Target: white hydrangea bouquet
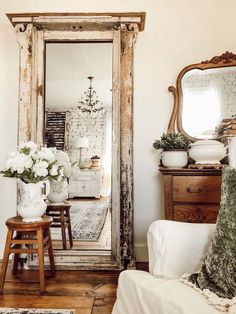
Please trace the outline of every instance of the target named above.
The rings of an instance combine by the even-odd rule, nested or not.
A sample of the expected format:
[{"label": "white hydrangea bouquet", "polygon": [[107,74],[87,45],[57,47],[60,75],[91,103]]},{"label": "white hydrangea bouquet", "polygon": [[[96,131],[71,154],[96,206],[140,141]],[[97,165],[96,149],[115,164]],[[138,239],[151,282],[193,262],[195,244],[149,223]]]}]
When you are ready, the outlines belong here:
[{"label": "white hydrangea bouquet", "polygon": [[67,179],[71,176],[72,172],[72,168],[68,154],[64,151],[58,150],[55,148],[51,148],[51,149],[54,154],[60,168],[63,169],[63,175],[60,174],[57,178],[52,177],[49,181],[50,181],[50,191],[48,195],[47,194],[47,199],[52,203],[63,203],[68,197],[68,181]]},{"label": "white hydrangea bouquet", "polygon": [[47,208],[47,205],[44,200],[49,191],[47,191],[48,183],[45,182],[49,180],[51,187],[51,182],[61,182],[63,189],[65,189],[63,184],[67,182],[65,178],[70,177],[71,167],[69,158],[66,152],[60,151],[54,148],[39,147],[34,142],[30,141],[25,143],[21,143],[18,147],[16,151],[9,154],[5,167],[0,173],[6,177],[18,179],[18,187],[17,210],[20,216],[22,216],[24,222],[28,222],[39,221]]},{"label": "white hydrangea bouquet", "polygon": [[68,155],[67,152],[60,150],[55,149],[57,148],[48,148],[53,152],[55,157],[57,161],[58,166],[62,169],[63,169],[63,175],[61,172],[61,175],[57,178],[53,178],[51,179],[56,179],[59,181],[61,180],[63,176],[67,178],[68,178],[71,176],[72,172],[72,166]]},{"label": "white hydrangea bouquet", "polygon": [[39,148],[33,141],[30,141],[25,143],[21,143],[18,147],[16,152],[13,152],[9,154],[5,167],[0,173],[6,177],[17,178],[21,180],[25,183],[37,183],[44,180],[51,179],[59,180],[64,176],[63,169],[63,165],[60,165],[57,159],[54,149],[43,147]]}]

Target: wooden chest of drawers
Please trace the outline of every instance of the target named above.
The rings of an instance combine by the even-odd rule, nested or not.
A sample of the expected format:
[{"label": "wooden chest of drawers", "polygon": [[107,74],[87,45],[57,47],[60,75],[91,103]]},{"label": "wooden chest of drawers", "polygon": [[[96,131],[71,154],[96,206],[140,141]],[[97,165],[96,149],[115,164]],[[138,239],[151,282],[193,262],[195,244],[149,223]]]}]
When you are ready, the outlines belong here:
[{"label": "wooden chest of drawers", "polygon": [[213,170],[183,169],[173,169],[160,167],[160,170],[163,175],[164,181],[164,190],[165,212],[165,219],[185,222],[202,223],[215,223],[216,221],[220,205],[221,187],[221,170],[211,169]]}]

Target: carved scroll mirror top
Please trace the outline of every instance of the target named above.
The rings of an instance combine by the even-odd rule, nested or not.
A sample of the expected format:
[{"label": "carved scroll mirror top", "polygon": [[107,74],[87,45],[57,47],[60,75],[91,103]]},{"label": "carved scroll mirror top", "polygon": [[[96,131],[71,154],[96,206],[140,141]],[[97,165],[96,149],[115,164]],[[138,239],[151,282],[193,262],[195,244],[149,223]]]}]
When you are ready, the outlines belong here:
[{"label": "carved scroll mirror top", "polygon": [[221,134],[221,127],[223,122],[233,118],[236,113],[236,88],[235,84],[236,78],[236,55],[230,52],[226,52],[220,56],[216,56],[209,60],[187,66],[180,72],[177,78],[177,84],[176,88],[170,85],[169,90],[174,94],[174,106],[168,129],[169,132],[174,132],[176,125],[178,131],[189,136],[194,139],[208,138],[220,138]]}]

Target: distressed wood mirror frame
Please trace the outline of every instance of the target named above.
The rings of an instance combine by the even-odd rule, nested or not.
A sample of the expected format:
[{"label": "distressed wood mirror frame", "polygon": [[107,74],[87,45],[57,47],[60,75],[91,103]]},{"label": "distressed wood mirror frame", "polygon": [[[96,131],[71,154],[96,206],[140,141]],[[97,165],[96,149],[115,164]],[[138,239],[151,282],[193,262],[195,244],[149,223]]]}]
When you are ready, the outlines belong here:
[{"label": "distressed wood mirror frame", "polygon": [[172,133],[176,130],[181,133],[186,135],[194,140],[197,140],[197,138],[191,136],[184,130],[182,122],[183,101],[183,97],[182,80],[184,75],[189,71],[195,69],[203,70],[217,68],[229,67],[236,66],[236,55],[228,51],[219,56],[214,56],[212,59],[198,63],[189,65],[182,69],[177,78],[176,87],[172,86],[169,86],[168,90],[173,93],[174,100],[174,104],[171,116],[168,127],[168,133]]},{"label": "distressed wood mirror frame", "polygon": [[56,264],[58,269],[114,269],[135,266],[135,257],[133,243],[133,54],[134,46],[138,32],[144,30],[145,13],[139,13],[34,13],[6,14],[14,26],[20,50],[19,101],[18,142],[32,140],[42,145],[44,141],[44,130],[45,64],[45,43],[50,42],[112,42],[113,46],[113,88],[113,153],[112,212],[112,236],[111,255],[95,255],[90,252],[79,253],[75,250],[55,251]]}]

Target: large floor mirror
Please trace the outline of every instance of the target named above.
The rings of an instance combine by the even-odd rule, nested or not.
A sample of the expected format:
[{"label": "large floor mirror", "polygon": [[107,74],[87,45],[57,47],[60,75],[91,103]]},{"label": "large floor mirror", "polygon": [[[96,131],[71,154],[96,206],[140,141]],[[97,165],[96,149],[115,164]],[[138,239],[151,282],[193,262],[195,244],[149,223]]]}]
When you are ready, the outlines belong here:
[{"label": "large floor mirror", "polygon": [[[111,196],[112,170],[112,51],[112,42],[82,42],[68,43],[46,43],[46,50],[45,116],[45,144],[49,147],[55,147],[68,153],[72,166],[72,173],[68,181],[68,188],[69,196],[67,201],[71,204],[70,212],[73,246],[66,244],[66,249],[103,251],[111,254],[111,222],[112,200]],[[51,232],[54,248],[63,249],[61,228],[52,228]],[[67,233],[67,243],[69,238]]]},{"label": "large floor mirror", "polygon": [[72,171],[68,181],[68,197],[65,206],[69,205],[71,228],[65,236],[60,228],[51,228],[54,254],[57,269],[118,269],[135,266],[135,257],[133,245],[133,157],[132,153],[133,129],[132,125],[133,113],[133,68],[134,46],[138,32],[144,30],[145,13],[83,13],[7,14],[14,27],[20,48],[19,116],[18,141],[34,140],[39,144],[65,151],[69,156],[72,166]]}]

